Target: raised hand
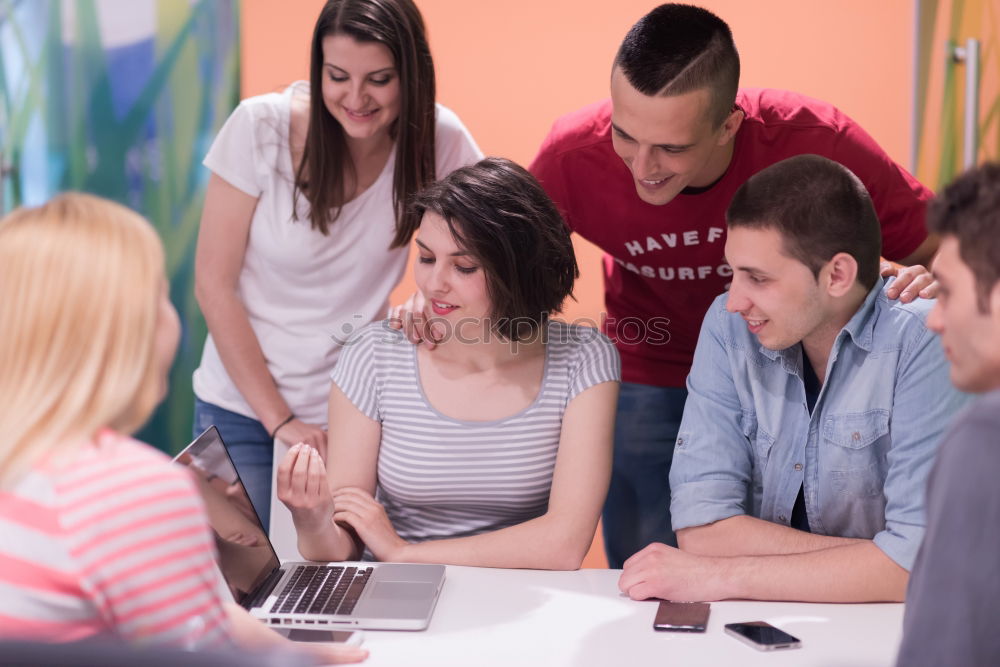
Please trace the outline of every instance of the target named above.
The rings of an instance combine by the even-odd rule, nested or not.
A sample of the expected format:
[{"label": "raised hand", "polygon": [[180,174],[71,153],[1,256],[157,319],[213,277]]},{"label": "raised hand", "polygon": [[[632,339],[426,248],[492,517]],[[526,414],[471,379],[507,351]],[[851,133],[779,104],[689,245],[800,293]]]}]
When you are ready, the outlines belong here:
[{"label": "raised hand", "polygon": [[296,527],[315,530],[329,524],[334,510],[334,502],[329,486],[326,469],[321,457],[316,449],[303,443],[292,446],[279,466],[277,473],[277,497],[291,511]]}]

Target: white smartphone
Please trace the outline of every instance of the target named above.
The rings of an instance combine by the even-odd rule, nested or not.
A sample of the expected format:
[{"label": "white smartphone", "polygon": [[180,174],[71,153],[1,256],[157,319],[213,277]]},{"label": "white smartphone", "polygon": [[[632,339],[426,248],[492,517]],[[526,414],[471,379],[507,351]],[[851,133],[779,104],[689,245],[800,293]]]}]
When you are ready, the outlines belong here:
[{"label": "white smartphone", "polygon": [[363,632],[355,630],[317,630],[294,628],[272,628],[278,633],[292,641],[299,642],[314,642],[337,643],[353,646],[361,646],[364,637]]},{"label": "white smartphone", "polygon": [[801,647],[801,640],[763,621],[750,622],[725,624],[724,629],[726,633],[759,650],[765,651],[796,648]]}]

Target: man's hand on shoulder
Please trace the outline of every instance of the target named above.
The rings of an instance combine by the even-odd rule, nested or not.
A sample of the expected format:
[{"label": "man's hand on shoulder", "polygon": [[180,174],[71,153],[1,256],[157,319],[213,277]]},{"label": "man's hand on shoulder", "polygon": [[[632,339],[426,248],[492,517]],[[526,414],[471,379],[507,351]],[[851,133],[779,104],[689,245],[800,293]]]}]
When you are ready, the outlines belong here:
[{"label": "man's hand on shoulder", "polygon": [[891,299],[898,299],[903,303],[909,303],[918,298],[931,299],[937,296],[939,285],[930,272],[922,265],[903,266],[883,259],[880,269],[882,277],[896,277],[895,281],[887,288],[886,295]]},{"label": "man's hand on shoulder", "polygon": [[390,327],[402,331],[406,338],[414,344],[424,344],[429,349],[433,349],[445,336],[444,328],[440,322],[436,323],[426,317],[424,313],[426,302],[425,298],[421,292],[417,291],[410,296],[404,304],[391,307],[387,315]]}]

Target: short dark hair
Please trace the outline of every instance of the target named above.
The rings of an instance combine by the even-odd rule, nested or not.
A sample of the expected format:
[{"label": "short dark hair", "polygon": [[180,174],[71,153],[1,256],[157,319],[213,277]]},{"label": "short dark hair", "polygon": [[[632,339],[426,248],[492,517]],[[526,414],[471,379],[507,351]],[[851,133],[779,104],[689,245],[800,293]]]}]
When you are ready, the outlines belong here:
[{"label": "short dark hair", "polygon": [[771,165],[751,177],[735,193],[726,215],[729,228],[744,227],[762,229],[776,229],[782,235],[785,253],[809,267],[818,279],[820,268],[837,253],[846,252],[856,260],[858,267],[857,282],[869,290],[874,286],[880,273],[881,227],[870,196],[862,182],[846,167],[824,157],[806,154],[792,157]]},{"label": "short dark hair", "polygon": [[713,126],[719,127],[733,110],[739,82],[740,61],[729,26],[713,13],[695,6],[671,3],[658,6],[638,21],[625,36],[614,61],[631,85],[644,95],[678,95],[708,87],[711,93],[711,117]]},{"label": "short dark hair", "polygon": [[970,269],[975,277],[978,307],[983,314],[989,312],[989,294],[1000,279],[1000,163],[992,162],[970,169],[958,177],[929,203],[927,218],[929,231],[934,234],[955,236],[958,240],[961,259]]},{"label": "short dark hair", "polygon": [[310,224],[325,235],[346,202],[345,175],[354,171],[343,128],[327,110],[322,96],[323,66],[322,42],[326,36],[344,34],[360,42],[381,43],[391,52],[399,78],[400,94],[399,117],[389,130],[397,145],[393,179],[393,195],[396,229],[392,247],[407,245],[419,221],[409,215],[406,203],[411,196],[435,178],[435,73],[421,14],[412,0],[328,0],[323,7],[315,25],[311,46],[309,125],[302,158],[296,174],[292,208],[301,192],[311,205]]},{"label": "short dark hair", "polygon": [[523,168],[507,159],[491,157],[452,172],[445,178],[427,187],[414,198],[411,210],[420,217],[429,211],[445,219],[459,247],[473,256],[483,269],[493,310],[490,315],[497,333],[508,340],[517,341],[535,333],[547,320],[550,313],[559,311],[566,297],[571,296],[574,283],[579,274],[569,230],[554,204],[533,176]]}]

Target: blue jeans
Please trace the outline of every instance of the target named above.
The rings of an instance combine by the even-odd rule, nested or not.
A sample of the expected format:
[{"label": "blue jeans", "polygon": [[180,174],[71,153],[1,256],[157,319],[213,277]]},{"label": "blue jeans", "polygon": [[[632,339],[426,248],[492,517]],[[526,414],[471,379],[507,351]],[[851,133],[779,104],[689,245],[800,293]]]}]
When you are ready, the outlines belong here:
[{"label": "blue jeans", "polygon": [[196,397],[194,413],[194,437],[213,424],[218,430],[266,532],[269,528],[273,448],[273,441],[261,422],[203,401]]},{"label": "blue jeans", "polygon": [[621,568],[626,559],[652,542],[660,542],[676,547],[676,538],[672,530],[670,518],[670,492],[668,475],[687,393],[685,388],[659,387],[622,382],[619,395],[614,436],[614,452],[611,482],[602,517],[603,532],[606,554],[610,568]]}]

